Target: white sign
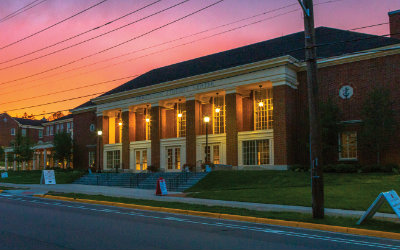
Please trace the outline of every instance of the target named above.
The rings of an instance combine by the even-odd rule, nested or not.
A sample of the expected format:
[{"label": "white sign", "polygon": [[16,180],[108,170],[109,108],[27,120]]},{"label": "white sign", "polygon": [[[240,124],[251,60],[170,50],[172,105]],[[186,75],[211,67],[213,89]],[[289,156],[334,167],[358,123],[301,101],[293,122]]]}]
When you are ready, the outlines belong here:
[{"label": "white sign", "polygon": [[342,86],[339,90],[339,94],[340,98],[345,99],[349,99],[353,96],[354,92],[353,87],[352,87],[349,85],[346,85]]},{"label": "white sign", "polygon": [[360,219],[357,223],[357,225],[359,225],[364,221],[367,219],[372,218],[373,216],[379,209],[384,202],[386,200],[392,208],[399,218],[400,218],[400,199],[397,193],[393,190],[389,191],[380,193],[377,198]]},{"label": "white sign", "polygon": [[55,174],[54,170],[43,170],[42,173],[40,184],[56,184]]},{"label": "white sign", "polygon": [[211,167],[208,165],[206,165],[205,168],[205,172],[209,173],[210,171],[211,173]]},{"label": "white sign", "polygon": [[163,180],[160,180],[160,185],[161,195],[167,195],[167,188],[166,184],[165,179],[161,179]]},{"label": "white sign", "polygon": [[1,174],[1,178],[8,178],[8,172],[2,172]]}]

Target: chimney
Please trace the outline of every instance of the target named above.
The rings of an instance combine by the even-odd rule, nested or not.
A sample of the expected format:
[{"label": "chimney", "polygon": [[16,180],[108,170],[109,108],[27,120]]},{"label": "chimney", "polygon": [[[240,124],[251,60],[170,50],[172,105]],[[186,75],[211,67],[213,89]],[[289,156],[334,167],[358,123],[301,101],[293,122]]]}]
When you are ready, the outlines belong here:
[{"label": "chimney", "polygon": [[388,13],[389,17],[390,27],[390,37],[400,39],[400,10],[396,10]]}]

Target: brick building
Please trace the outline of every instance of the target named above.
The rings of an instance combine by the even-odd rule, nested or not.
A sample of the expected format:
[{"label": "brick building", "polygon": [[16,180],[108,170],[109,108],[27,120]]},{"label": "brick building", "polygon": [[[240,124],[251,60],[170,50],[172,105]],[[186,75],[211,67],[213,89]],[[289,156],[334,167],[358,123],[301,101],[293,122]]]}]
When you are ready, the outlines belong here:
[{"label": "brick building", "polygon": [[[294,34],[210,55],[152,70],[72,110],[74,116],[75,136],[80,151],[78,164],[82,167],[92,165],[95,153],[98,166],[105,170],[111,170],[118,167],[128,171],[140,172],[153,165],[167,171],[181,171],[184,165],[198,166],[207,158],[211,163],[232,165],[239,169],[261,168],[270,169],[286,169],[289,165],[307,162],[307,111],[306,66],[304,60],[304,32]],[[316,28],[320,99],[325,100],[330,98],[340,107],[343,130],[338,136],[338,151],[336,157],[338,161],[352,161],[367,162],[372,160],[362,152],[358,146],[359,129],[362,123],[361,107],[370,90],[377,85],[389,88],[394,99],[396,118],[400,123],[400,87],[400,42],[398,35],[400,31],[400,11],[389,12],[392,37],[384,37],[324,27]],[[399,138],[395,137],[392,143],[397,146],[385,151],[383,162],[400,162]],[[96,134],[89,126],[101,132],[101,136]],[[208,129],[208,149],[206,145],[206,129]],[[209,122],[205,123],[205,117],[209,117]],[[88,133],[88,138],[80,137]]]},{"label": "brick building", "polygon": [[0,127],[0,146],[5,148],[5,164],[6,170],[11,163],[15,170],[16,164],[9,162],[8,154],[13,154],[13,150],[11,146],[12,142],[16,137],[19,132],[23,136],[29,137],[34,145],[33,147],[34,151],[33,159],[29,162],[23,163],[23,170],[38,169],[42,169],[46,167],[55,167],[62,164],[52,159],[52,154],[54,135],[61,132],[71,133],[71,139],[73,135],[73,119],[71,114],[52,121],[27,119],[11,117],[8,114],[4,113],[0,115],[1,122]]}]

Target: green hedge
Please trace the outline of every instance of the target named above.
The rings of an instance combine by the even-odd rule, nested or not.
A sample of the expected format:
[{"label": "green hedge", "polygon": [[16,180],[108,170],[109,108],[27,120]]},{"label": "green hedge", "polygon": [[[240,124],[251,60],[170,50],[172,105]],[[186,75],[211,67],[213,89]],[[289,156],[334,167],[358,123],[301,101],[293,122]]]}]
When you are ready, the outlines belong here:
[{"label": "green hedge", "polygon": [[[399,173],[399,165],[396,164],[372,165],[346,164],[342,163],[340,164],[330,164],[323,166],[323,171],[329,173],[371,173],[375,172],[394,173]],[[308,165],[293,165],[289,167],[289,170],[297,172],[306,172],[310,170],[310,166]]]}]

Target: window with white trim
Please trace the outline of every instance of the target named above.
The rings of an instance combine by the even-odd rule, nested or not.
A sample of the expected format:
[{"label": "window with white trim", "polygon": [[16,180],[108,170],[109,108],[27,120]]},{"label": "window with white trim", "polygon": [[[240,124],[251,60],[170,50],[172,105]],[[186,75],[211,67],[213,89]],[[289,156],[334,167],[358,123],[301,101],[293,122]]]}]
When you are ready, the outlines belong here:
[{"label": "window with white trim", "polygon": [[95,151],[89,151],[88,164],[89,167],[95,167],[95,163],[96,153]]},{"label": "window with white trim", "polygon": [[261,130],[272,129],[273,119],[273,106],[272,89],[261,89],[257,91],[254,91],[253,99],[254,107],[254,126],[255,130]]},{"label": "window with white trim", "polygon": [[54,133],[54,127],[52,124],[50,127],[50,135],[53,135]]},{"label": "window with white trim", "polygon": [[67,124],[67,132],[70,132],[71,130],[71,124],[69,121]]},{"label": "window with white trim", "polygon": [[90,124],[90,131],[93,132],[95,131],[95,125],[94,124]]},{"label": "window with white trim", "polygon": [[339,159],[342,160],[356,160],[357,158],[357,132],[355,131],[345,131],[340,133],[339,138]]},{"label": "window with white trim", "polygon": [[60,124],[60,132],[63,132],[64,128],[64,124]]},{"label": "window with white trim", "polygon": [[11,132],[10,130],[12,136],[15,136],[15,128],[11,128]]},{"label": "window with white trim", "polygon": [[242,143],[243,165],[266,165],[271,164],[270,149],[270,140],[266,139],[264,140],[259,140],[243,141]]},{"label": "window with white trim", "polygon": [[56,134],[59,133],[59,128],[60,130],[59,124],[58,125],[57,123],[55,132]]},{"label": "window with white trim", "polygon": [[24,128],[22,129],[21,130],[21,134],[22,136],[26,136],[27,132],[28,131]]},{"label": "window with white trim", "polygon": [[46,128],[46,134],[47,136],[50,135],[50,128],[48,125]]},{"label": "window with white trim", "polygon": [[38,136],[39,138],[43,138],[43,130],[39,130],[38,132]]},{"label": "window with white trim", "polygon": [[150,108],[145,108],[144,110],[145,118],[146,140],[151,140],[151,121]]},{"label": "window with white trim", "polygon": [[177,103],[177,125],[177,137],[185,137],[186,135],[186,107],[185,103]]},{"label": "window with white trim", "polygon": [[116,167],[120,168],[120,150],[116,150],[114,151],[107,151],[107,156],[106,154],[107,160],[107,168],[110,169],[115,169]]},{"label": "window with white trim", "polygon": [[213,112],[213,134],[218,134],[225,133],[225,114],[226,110],[225,103],[225,97],[224,95],[220,96],[216,95],[218,96],[212,98]]}]

